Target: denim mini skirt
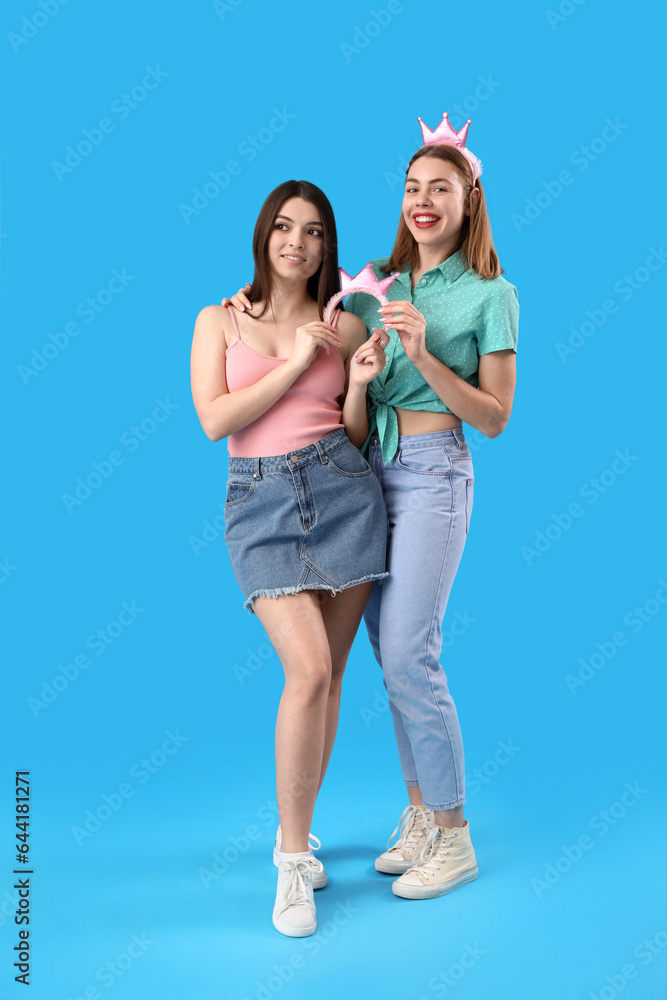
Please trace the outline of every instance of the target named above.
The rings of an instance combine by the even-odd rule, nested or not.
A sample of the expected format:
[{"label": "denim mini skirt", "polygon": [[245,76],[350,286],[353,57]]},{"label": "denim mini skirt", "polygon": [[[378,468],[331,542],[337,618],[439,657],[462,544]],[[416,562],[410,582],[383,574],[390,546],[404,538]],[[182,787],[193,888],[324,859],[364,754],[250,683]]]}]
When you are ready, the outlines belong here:
[{"label": "denim mini skirt", "polygon": [[244,607],[253,614],[252,603],[260,596],[275,598],[312,589],[327,590],[334,594],[358,584],[386,578],[387,515],[380,485],[369,464],[340,427],[307,447],[283,455],[258,458],[230,456],[225,506],[225,537],[234,576],[244,596]]}]

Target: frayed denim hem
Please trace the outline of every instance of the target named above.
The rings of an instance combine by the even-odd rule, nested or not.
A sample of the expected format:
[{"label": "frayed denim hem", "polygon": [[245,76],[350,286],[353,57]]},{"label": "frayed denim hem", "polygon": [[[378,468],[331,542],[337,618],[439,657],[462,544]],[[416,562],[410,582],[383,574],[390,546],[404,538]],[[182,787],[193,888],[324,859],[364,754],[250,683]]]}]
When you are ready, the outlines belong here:
[{"label": "frayed denim hem", "polygon": [[310,590],[326,590],[335,595],[353,586],[384,579],[390,575],[387,571],[381,574],[372,574],[351,582],[345,584],[338,588],[332,587],[325,584],[278,588],[254,591],[244,603],[243,607],[248,610],[249,614],[255,614],[251,606],[258,597],[268,597],[276,599],[281,596],[300,593],[300,592]]}]

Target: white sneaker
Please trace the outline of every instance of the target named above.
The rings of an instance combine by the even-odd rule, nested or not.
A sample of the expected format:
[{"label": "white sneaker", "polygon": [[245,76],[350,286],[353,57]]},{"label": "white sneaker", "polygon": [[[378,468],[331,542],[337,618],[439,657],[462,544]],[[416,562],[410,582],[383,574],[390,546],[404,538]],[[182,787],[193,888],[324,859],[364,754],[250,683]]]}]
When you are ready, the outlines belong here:
[{"label": "white sneaker", "polygon": [[[313,855],[312,850],[319,850],[321,846],[319,839],[311,833],[309,833],[309,844],[312,842],[309,862],[311,867],[313,889],[316,890],[327,886],[327,876],[323,866],[322,862]],[[273,863],[277,868],[280,862],[279,855],[282,840],[281,833],[281,827],[279,826],[277,832],[273,852]]]},{"label": "white sneaker", "polygon": [[465,819],[463,827],[449,828],[435,825],[430,831],[423,850],[410,869],[393,882],[392,887],[394,894],[405,898],[418,899],[433,898],[447,893],[458,886],[474,880],[478,874],[476,858],[470,835],[469,821]]},{"label": "white sneaker", "polygon": [[308,858],[300,858],[292,861],[288,860],[279,862],[278,873],[277,894],[273,912],[273,925],[282,934],[295,937],[305,937],[314,933],[317,927],[315,906],[313,900],[312,871]]},{"label": "white sneaker", "polygon": [[[425,807],[410,804],[403,812],[396,829],[392,832],[387,845],[389,849],[382,854],[375,861],[376,870],[391,874],[401,874],[407,871],[415,862],[425,845],[428,833],[434,827],[434,819],[433,812]],[[389,848],[390,841],[399,832],[399,837],[395,844]]]}]

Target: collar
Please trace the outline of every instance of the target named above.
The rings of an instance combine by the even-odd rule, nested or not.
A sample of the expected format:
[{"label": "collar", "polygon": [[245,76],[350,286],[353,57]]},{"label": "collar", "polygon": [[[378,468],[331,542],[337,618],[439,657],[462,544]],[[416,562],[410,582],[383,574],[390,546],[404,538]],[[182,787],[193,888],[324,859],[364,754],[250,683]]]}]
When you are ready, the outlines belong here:
[{"label": "collar", "polygon": [[[423,274],[425,276],[439,270],[446,282],[452,283],[464,273],[467,269],[464,263],[460,250],[457,251],[440,264]],[[411,288],[411,268],[407,268],[399,274],[395,282]]]}]

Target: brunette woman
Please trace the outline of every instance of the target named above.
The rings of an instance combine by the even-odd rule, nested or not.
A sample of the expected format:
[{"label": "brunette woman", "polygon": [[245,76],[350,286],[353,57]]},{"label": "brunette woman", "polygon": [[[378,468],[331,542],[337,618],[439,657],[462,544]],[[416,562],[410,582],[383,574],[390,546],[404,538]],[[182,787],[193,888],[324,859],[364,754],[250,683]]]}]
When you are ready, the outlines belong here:
[{"label": "brunette woman", "polygon": [[247,297],[254,310],[241,316],[221,306],[207,306],[197,316],[192,351],[192,388],[194,404],[206,435],[213,441],[228,438],[229,466],[225,510],[225,536],[234,575],[243,593],[247,610],[258,615],[281,661],[286,678],[276,725],[276,772],[280,827],[276,850],[278,885],[272,923],[283,934],[306,937],[317,929],[312,887],[327,884],[323,866],[310,852],[308,840],[314,804],[334,743],[343,672],[352,643],[374,582],[385,579],[387,516],[378,479],[345,432],[348,390],[355,391],[381,370],[385,359],[376,335],[369,340],[363,322],[351,314],[338,312],[331,324],[323,323],[323,305],[339,289],[336,228],[330,204],[321,190],[306,181],[287,181],[270,193],[259,214],[253,240],[255,276]]}]

